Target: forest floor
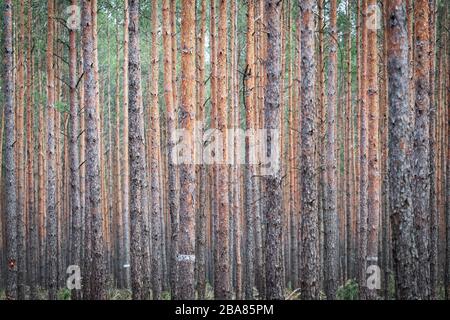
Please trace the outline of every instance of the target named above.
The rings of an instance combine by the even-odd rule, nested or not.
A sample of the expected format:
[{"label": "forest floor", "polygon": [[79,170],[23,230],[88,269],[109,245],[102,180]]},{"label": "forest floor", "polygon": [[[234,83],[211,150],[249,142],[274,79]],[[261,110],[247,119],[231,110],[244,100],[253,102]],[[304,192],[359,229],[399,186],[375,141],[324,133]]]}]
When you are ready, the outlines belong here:
[{"label": "forest floor", "polygon": [[[358,294],[359,290],[357,282],[351,278],[345,285],[338,288],[337,295],[337,300],[358,300]],[[132,296],[131,290],[114,288],[108,290],[108,296],[107,300],[131,300]],[[292,290],[287,288],[285,291],[285,300],[301,300],[299,289]],[[71,300],[71,295],[70,290],[66,288],[63,288],[58,291],[58,300]],[[389,282],[388,295],[390,300],[395,299],[395,286],[393,277],[392,276]],[[209,285],[207,284],[205,300],[214,300],[214,289]],[[39,288],[37,294],[37,300],[47,300],[48,294],[46,290]],[[444,287],[440,285],[438,296],[438,300],[444,300]],[[165,290],[162,294],[162,300],[171,300],[170,293]],[[0,290],[0,300],[6,300],[5,290]],[[259,300],[259,295],[255,287],[254,292],[255,300]],[[321,291],[320,300],[326,300],[325,294]],[[26,297],[29,297],[29,287],[27,287]],[[382,294],[381,290],[379,294]]]}]

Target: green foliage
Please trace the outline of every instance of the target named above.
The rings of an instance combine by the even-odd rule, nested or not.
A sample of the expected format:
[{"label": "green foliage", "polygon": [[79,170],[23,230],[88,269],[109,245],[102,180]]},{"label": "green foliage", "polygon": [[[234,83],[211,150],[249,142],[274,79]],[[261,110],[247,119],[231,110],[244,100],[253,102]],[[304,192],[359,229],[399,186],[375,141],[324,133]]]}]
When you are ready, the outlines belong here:
[{"label": "green foliage", "polygon": [[439,285],[438,283],[437,292],[437,299],[440,300],[445,300],[445,289],[444,285]]},{"label": "green foliage", "polygon": [[60,300],[71,300],[71,291],[67,288],[63,288],[59,290],[57,294],[57,299]]},{"label": "green foliage", "polygon": [[5,290],[0,290],[0,300],[6,300],[6,297]]},{"label": "green foliage", "polygon": [[48,298],[48,293],[44,288],[38,287],[37,290],[36,296],[36,300],[47,300]]},{"label": "green foliage", "polygon": [[208,283],[206,285],[205,296],[205,300],[214,300],[214,290],[212,286]]},{"label": "green foliage", "polygon": [[388,295],[389,299],[395,299],[395,280],[394,275],[393,273],[389,273],[388,288]]},{"label": "green foliage", "polygon": [[342,300],[357,300],[358,298],[358,293],[359,289],[358,284],[354,279],[349,279],[344,285],[344,286],[339,287],[337,291],[337,299]]},{"label": "green foliage", "polygon": [[161,300],[171,300],[171,297],[170,292],[166,291],[163,291],[161,294]]},{"label": "green foliage", "polygon": [[67,103],[66,102],[58,101],[55,104],[55,108],[58,112],[63,113],[67,112],[69,111],[69,107]]},{"label": "green foliage", "polygon": [[108,299],[111,300],[131,300],[132,294],[130,290],[124,289],[110,289],[108,293]]},{"label": "green foliage", "polygon": [[291,289],[291,283],[289,283],[289,284],[285,289],[285,293],[284,295],[286,300],[299,300],[300,296],[300,290],[299,288],[293,289]]}]

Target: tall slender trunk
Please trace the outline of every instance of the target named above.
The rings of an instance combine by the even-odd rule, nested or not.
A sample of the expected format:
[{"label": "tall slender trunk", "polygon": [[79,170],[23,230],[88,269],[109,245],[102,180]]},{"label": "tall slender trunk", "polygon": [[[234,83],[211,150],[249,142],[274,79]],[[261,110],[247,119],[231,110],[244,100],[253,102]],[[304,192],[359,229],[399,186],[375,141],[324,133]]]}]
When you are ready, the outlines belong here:
[{"label": "tall slender trunk", "polygon": [[215,264],[214,287],[215,299],[227,299],[231,297],[230,284],[229,231],[229,203],[228,162],[227,117],[228,113],[227,108],[227,14],[227,0],[219,0],[218,38],[217,61],[217,128],[221,135],[222,143],[222,150],[219,150],[220,158],[215,165],[217,174],[215,178],[217,187],[216,200],[217,211],[218,215],[217,219],[218,227],[217,232],[218,236],[216,245],[217,249],[217,263]]},{"label": "tall slender trunk", "polygon": [[32,27],[32,10],[31,1],[29,1],[27,23],[28,38],[27,59],[27,94],[26,98],[27,110],[27,209],[29,242],[29,258],[28,262],[29,270],[30,292],[30,298],[35,299],[37,295],[38,275],[38,258],[39,242],[38,219],[38,212],[35,205],[35,192],[34,169],[34,113],[33,94],[34,84],[33,86],[34,59],[32,50],[33,46]]},{"label": "tall slender trunk", "polygon": [[130,187],[130,221],[131,249],[131,275],[132,293],[134,299],[144,299],[148,298],[147,285],[144,278],[147,271],[145,258],[147,259],[146,251],[148,246],[146,239],[148,213],[146,172],[145,161],[145,147],[143,119],[140,58],[139,45],[139,0],[129,0],[129,16],[130,22],[128,30],[129,34],[129,59],[128,63],[129,79],[128,83],[129,91],[128,109],[129,117],[129,142],[128,146],[130,166],[130,175],[129,179]]},{"label": "tall slender trunk", "polygon": [[172,59],[171,14],[170,0],[163,0],[162,13],[163,11],[163,37],[164,59],[164,94],[166,110],[166,127],[168,171],[168,201],[171,229],[171,244],[170,283],[172,300],[176,298],[177,268],[177,263],[176,258],[178,250],[177,246],[178,242],[178,211],[176,201],[176,188],[177,184],[176,179],[175,155],[173,149],[175,142],[175,138],[174,134],[175,128],[175,111],[173,87]]},{"label": "tall slender trunk", "polygon": [[195,88],[195,0],[182,0],[182,6],[181,29],[181,89],[180,118],[179,122],[180,128],[184,129],[183,140],[183,158],[180,164],[180,192],[179,205],[180,231],[179,252],[177,256],[178,267],[177,298],[184,299],[191,299],[195,297],[195,276],[194,274],[195,262],[195,194],[196,190],[195,179],[194,131],[195,109],[196,101]]},{"label": "tall slender trunk", "polygon": [[[447,109],[447,134],[446,132],[447,140],[447,151],[446,174],[446,194],[444,195],[446,204],[445,210],[446,236],[446,242],[445,271],[445,293],[447,300],[450,295],[450,159],[450,119],[450,111]],[[447,52],[447,92],[450,92],[450,52]],[[447,94],[447,106],[450,105],[450,94]],[[447,19],[447,21],[447,27],[449,24]],[[442,147],[445,149],[445,146]]]},{"label": "tall slender trunk", "polygon": [[206,182],[207,177],[206,172],[206,167],[203,160],[203,139],[204,127],[206,123],[206,118],[204,108],[206,94],[205,79],[205,63],[206,19],[206,0],[201,0],[201,4],[200,23],[198,33],[196,50],[197,54],[196,67],[197,65],[197,107],[196,112],[197,120],[202,123],[201,136],[196,139],[202,141],[201,146],[198,152],[199,156],[198,181],[198,191],[197,196],[198,202],[196,205],[198,218],[196,228],[196,270],[197,284],[196,288],[199,299],[204,299],[206,291],[206,236],[207,230],[206,201]]},{"label": "tall slender trunk", "polygon": [[431,282],[430,295],[431,299],[437,299],[439,265],[438,257],[439,227],[439,218],[437,206],[436,182],[437,178],[436,169],[436,122],[435,81],[436,79],[435,74],[436,62],[435,64],[436,48],[436,0],[429,0],[429,7],[430,11],[429,22],[430,48],[429,52],[430,58],[430,79],[429,77],[430,85],[429,95],[430,103],[430,116],[429,120],[430,124],[429,130],[430,138],[430,205],[430,278]]},{"label": "tall slender trunk", "polygon": [[96,107],[96,83],[94,73],[94,63],[92,19],[92,2],[89,0],[83,0],[82,11],[82,34],[83,56],[84,84],[84,99],[86,130],[86,180],[88,181],[87,196],[87,215],[91,215],[91,235],[92,251],[91,282],[92,286],[90,292],[91,299],[106,299],[106,284],[105,271],[104,248],[103,217],[101,209],[100,182],[100,166],[98,125],[98,121]]},{"label": "tall slender trunk", "polygon": [[406,10],[404,0],[389,0],[387,12],[389,18],[387,26],[389,102],[389,193],[390,215],[392,230],[392,238],[394,266],[396,285],[396,295],[398,299],[417,299],[418,295],[416,279],[416,261],[417,253],[415,245],[413,211],[412,213],[411,164],[409,157],[412,147],[411,135],[412,125],[412,116],[410,109],[408,96],[409,88],[408,81],[404,81],[408,74],[408,60],[407,33]]},{"label": "tall slender trunk", "polygon": [[6,246],[7,271],[6,292],[6,297],[9,301],[17,299],[17,239],[16,184],[14,152],[15,134],[14,99],[13,60],[13,26],[12,13],[13,9],[12,0],[6,0],[4,4],[4,13],[3,17],[4,33],[4,54],[3,58],[4,70],[4,80],[3,85],[5,97],[4,117],[5,121],[5,155],[4,159],[5,167],[5,175],[4,179],[5,185],[5,204],[6,224],[5,228],[7,241]]},{"label": "tall slender trunk", "polygon": [[284,282],[282,274],[282,219],[281,170],[281,156],[280,151],[277,147],[279,143],[280,117],[281,96],[280,91],[280,78],[281,72],[280,68],[281,46],[281,2],[274,0],[265,2],[265,10],[267,26],[266,30],[267,38],[267,50],[266,71],[267,83],[265,88],[264,121],[265,136],[264,147],[266,153],[265,158],[271,160],[270,164],[264,164],[270,166],[269,172],[264,173],[263,181],[266,194],[264,210],[264,216],[267,218],[265,268],[266,266],[266,293],[265,298],[270,299],[282,299],[284,291]]},{"label": "tall slender trunk", "polygon": [[315,80],[314,29],[314,18],[315,0],[299,1],[301,17],[301,71],[302,75],[301,86],[301,144],[302,148],[301,153],[301,191],[302,195],[301,202],[302,221],[301,230],[302,247],[301,250],[301,275],[300,279],[302,299],[317,299],[319,295],[318,260],[318,254],[317,250],[318,240],[318,218],[316,174],[314,157],[315,151],[316,119],[315,93],[314,86]]},{"label": "tall slender trunk", "polygon": [[[79,125],[77,91],[77,59],[76,36],[76,26],[69,26],[69,61],[70,103],[70,122],[69,133],[70,145],[69,149],[70,165],[70,201],[72,229],[71,265],[80,265],[81,261],[81,216],[80,199],[79,154],[78,145]],[[80,299],[80,293],[78,289],[72,290],[72,299]],[[72,0],[72,5],[77,6],[77,0]]]},{"label": "tall slender trunk", "polygon": [[368,33],[367,20],[368,0],[362,0],[362,5],[361,9],[362,13],[361,40],[362,47],[361,58],[362,67],[361,81],[360,114],[360,169],[360,193],[359,236],[359,268],[358,273],[360,298],[365,297],[364,292],[366,285],[366,275],[367,263],[366,259],[367,255],[368,227],[368,146],[368,101],[367,96],[368,80],[367,82],[368,69],[367,65],[368,59]]},{"label": "tall slender trunk", "polygon": [[47,251],[47,265],[49,300],[56,300],[57,284],[57,224],[56,201],[56,167],[55,144],[55,133],[54,129],[55,117],[55,89],[53,60],[54,16],[54,0],[48,0],[47,47],[47,53],[46,57],[47,65],[47,144],[46,148],[47,152],[47,228],[47,237],[46,241]]},{"label": "tall slender trunk", "polygon": [[122,268],[124,268],[124,284],[125,288],[130,288],[131,284],[130,255],[130,219],[129,204],[130,200],[129,189],[129,153],[128,149],[129,141],[129,128],[128,105],[128,64],[129,30],[129,9],[128,0],[124,0],[124,27],[123,59],[123,94],[122,92],[123,100],[123,146],[122,150],[123,166],[123,211],[124,247],[124,254],[125,254]]},{"label": "tall slender trunk", "polygon": [[152,69],[150,73],[151,77],[149,81],[151,87],[150,92],[151,96],[150,107],[150,135],[147,141],[150,145],[150,176],[151,200],[150,204],[151,212],[151,240],[152,252],[151,256],[152,262],[152,299],[161,299],[162,283],[162,242],[161,207],[160,162],[160,119],[158,101],[158,93],[159,65],[157,36],[159,24],[158,17],[158,1],[152,2],[152,13],[151,18],[152,24],[151,35],[152,39],[151,60]]},{"label": "tall slender trunk", "polygon": [[416,0],[414,7],[414,30],[415,34],[414,51],[414,77],[415,99],[414,110],[415,118],[413,134],[414,144],[412,157],[413,165],[413,175],[412,186],[414,218],[416,233],[416,241],[418,252],[418,288],[421,299],[430,299],[430,251],[430,182],[429,178],[430,170],[430,144],[429,129],[430,123],[429,119],[430,107],[429,93],[430,85],[429,29],[429,5],[428,0]]},{"label": "tall slender trunk", "polygon": [[327,299],[335,299],[338,282],[338,227],[337,204],[337,163],[335,145],[336,128],[335,121],[335,112],[337,101],[336,89],[337,85],[337,5],[336,0],[331,0],[330,7],[330,34],[329,57],[328,76],[327,101],[327,120],[326,143],[326,166],[324,219],[325,236],[324,255],[324,286]]},{"label": "tall slender trunk", "polygon": [[345,130],[345,173],[346,207],[346,266],[346,271],[347,279],[353,278],[353,240],[354,236],[352,227],[354,223],[354,208],[353,204],[354,192],[352,181],[353,167],[353,145],[352,141],[353,137],[352,92],[352,47],[351,26],[350,1],[347,1],[346,6],[346,15],[350,23],[347,29],[347,35],[345,44],[346,50],[346,89]]},{"label": "tall slender trunk", "polygon": [[[246,137],[245,150],[245,228],[246,242],[245,246],[246,250],[245,259],[245,282],[244,295],[246,299],[253,299],[253,290],[255,278],[254,262],[255,252],[254,223],[254,218],[256,213],[255,194],[255,165],[251,164],[250,160],[254,155],[250,154],[251,150],[249,137]],[[255,121],[254,116],[256,87],[255,89],[255,73],[256,73],[254,36],[255,0],[249,0],[247,6],[247,34],[246,71],[244,75],[244,103],[246,114],[246,130],[255,129]]]},{"label": "tall slender trunk", "polygon": [[239,44],[237,30],[237,0],[231,0],[231,4],[230,8],[231,14],[231,35],[230,39],[231,47],[231,97],[232,101],[231,106],[231,115],[235,134],[233,138],[233,157],[234,161],[232,169],[232,180],[233,192],[232,215],[234,222],[234,231],[233,236],[235,242],[233,250],[235,254],[235,261],[231,261],[235,264],[235,293],[236,299],[242,299],[242,268],[241,245],[242,233],[241,223],[242,219],[241,194],[241,182],[242,170],[239,162],[241,142],[239,138],[236,134],[240,127],[240,116],[239,93],[238,70],[239,57],[238,56]]},{"label": "tall slender trunk", "polygon": [[116,230],[117,244],[117,255],[116,262],[118,273],[118,288],[126,288],[123,264],[125,260],[125,247],[124,238],[125,238],[123,225],[124,217],[122,196],[123,198],[123,193],[121,176],[122,172],[122,161],[126,160],[121,158],[120,141],[120,126],[121,122],[120,111],[121,106],[120,101],[120,69],[119,52],[120,48],[119,41],[119,31],[117,26],[117,36],[116,40],[117,44],[116,61],[116,81],[115,104],[115,113],[116,117],[114,143],[115,147],[114,154],[115,152],[114,163],[114,191],[116,195],[115,202],[115,213],[117,226]]},{"label": "tall slender trunk", "polygon": [[[297,53],[298,47],[298,39],[292,37],[294,33],[291,29],[289,38],[289,42],[293,50],[289,51],[291,55],[289,64],[289,111],[288,134],[288,164],[287,164],[289,172],[289,195],[288,199],[289,203],[290,235],[290,275],[291,289],[294,290],[298,287],[298,245],[298,201],[296,193],[297,185],[298,181],[297,176],[297,121],[298,111],[296,107],[298,105],[297,96],[297,86],[296,71],[298,67],[296,63],[298,57]],[[291,11],[292,6],[289,7],[289,22],[290,28],[293,28],[293,14]]]},{"label": "tall slender trunk", "polygon": [[[367,23],[365,24],[368,29],[368,56],[367,65],[368,65],[367,76],[368,131],[368,231],[367,256],[366,261],[367,267],[371,265],[378,265],[378,240],[380,212],[380,194],[381,188],[380,182],[379,151],[379,105],[378,82],[378,61],[377,38],[377,28],[368,28]],[[373,299],[377,297],[376,287],[363,290],[364,298]],[[367,10],[372,11],[376,10],[377,6],[376,0],[369,0]]]},{"label": "tall slender trunk", "polygon": [[25,211],[25,169],[24,164],[25,160],[24,149],[24,109],[25,81],[24,77],[25,67],[25,41],[24,0],[19,0],[19,29],[17,45],[18,47],[16,84],[18,87],[16,101],[16,157],[17,187],[17,272],[18,294],[18,299],[25,299],[26,273],[26,233],[25,226],[26,222]]}]

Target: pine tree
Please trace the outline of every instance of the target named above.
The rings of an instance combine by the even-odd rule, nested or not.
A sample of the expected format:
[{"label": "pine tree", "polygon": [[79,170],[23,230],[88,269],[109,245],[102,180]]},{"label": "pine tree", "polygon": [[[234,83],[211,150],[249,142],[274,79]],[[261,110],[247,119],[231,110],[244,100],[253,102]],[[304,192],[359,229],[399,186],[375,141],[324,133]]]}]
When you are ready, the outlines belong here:
[{"label": "pine tree", "polygon": [[408,96],[409,88],[408,81],[403,80],[408,76],[408,49],[405,45],[408,36],[407,32],[406,9],[404,0],[389,0],[387,13],[390,18],[387,26],[389,102],[389,193],[390,215],[392,230],[393,259],[396,284],[396,298],[401,299],[417,299],[418,295],[416,279],[417,263],[416,264],[417,253],[414,235],[414,224],[412,206],[411,176],[412,172],[411,161],[409,157],[412,147],[411,135],[412,125],[412,117],[410,110]]},{"label": "pine tree", "polygon": [[412,185],[414,220],[416,231],[416,241],[418,253],[418,288],[421,299],[430,299],[430,246],[430,182],[429,178],[430,170],[429,158],[430,148],[429,125],[430,102],[429,97],[430,84],[429,29],[429,3],[425,0],[417,0],[414,6],[414,30],[415,34],[414,51],[414,70],[415,106],[414,111],[415,117],[413,133],[413,174]]},{"label": "pine tree", "polygon": [[177,256],[177,260],[178,264],[177,269],[178,276],[177,285],[177,298],[184,299],[190,299],[195,296],[195,277],[194,273],[195,261],[195,194],[196,190],[195,181],[195,156],[193,151],[194,143],[194,131],[195,109],[196,102],[195,91],[195,0],[182,0],[182,7],[181,30],[181,93],[179,125],[184,131],[182,143],[184,147],[183,152],[183,159],[180,165],[180,190],[179,207],[180,231],[179,252]]},{"label": "pine tree", "polygon": [[47,62],[47,144],[46,148],[47,154],[47,201],[46,220],[47,224],[46,228],[47,234],[46,242],[47,252],[47,268],[49,296],[49,300],[55,300],[57,291],[57,224],[56,201],[56,161],[55,130],[55,83],[54,78],[55,78],[53,62],[54,20],[54,0],[48,0],[47,47],[46,64]]},{"label": "pine tree", "polygon": [[265,297],[268,299],[282,299],[284,282],[282,275],[282,220],[281,207],[282,203],[281,188],[281,170],[279,162],[281,158],[280,150],[275,149],[279,142],[276,139],[276,131],[280,129],[280,112],[281,106],[280,79],[281,33],[281,2],[276,1],[266,1],[265,6],[265,14],[267,14],[267,26],[266,30],[267,38],[267,61],[266,65],[267,79],[267,83],[265,88],[264,121],[265,136],[263,137],[267,154],[266,158],[274,161],[270,163],[270,170],[264,177],[264,189],[266,193],[266,197],[264,209],[264,216],[267,217],[266,242],[266,293]]},{"label": "pine tree", "polygon": [[152,272],[152,294],[153,299],[161,299],[162,283],[162,238],[161,211],[160,174],[160,156],[159,152],[160,142],[160,121],[158,101],[158,89],[159,61],[158,56],[157,29],[159,24],[158,19],[158,1],[152,2],[152,13],[151,17],[152,25],[151,35],[152,39],[151,58],[152,69],[150,73],[151,77],[149,81],[151,87],[150,112],[150,134],[146,144],[150,144],[150,189],[151,199],[150,203],[151,213],[151,237],[152,255],[151,253],[152,264],[151,268]]},{"label": "pine tree", "polygon": [[[72,234],[71,261],[71,265],[75,265],[80,266],[81,262],[81,253],[80,249],[82,245],[81,240],[81,221],[80,192],[80,185],[79,168],[80,164],[79,159],[78,141],[79,129],[79,119],[78,114],[79,112],[77,96],[77,85],[78,81],[77,72],[77,59],[76,36],[76,26],[69,26],[69,55],[70,107],[70,125],[69,129],[70,143],[69,151],[70,163],[70,187]],[[79,290],[72,290],[72,299],[79,299],[80,297]],[[72,0],[72,5],[77,6],[77,0]]]},{"label": "pine tree", "polygon": [[317,250],[318,242],[318,218],[316,173],[314,157],[316,126],[316,118],[315,93],[314,86],[315,80],[314,29],[314,18],[315,2],[310,0],[299,2],[301,18],[301,71],[302,75],[301,86],[301,144],[302,148],[301,153],[301,210],[302,214],[301,237],[302,240],[300,282],[302,299],[317,299],[319,294],[318,262],[318,254]]},{"label": "pine tree", "polygon": [[92,220],[90,233],[92,237],[86,241],[91,241],[92,245],[91,287],[90,294],[91,299],[106,299],[106,285],[104,251],[103,217],[101,204],[100,169],[98,122],[96,107],[96,83],[94,73],[94,43],[92,25],[92,2],[89,0],[83,0],[82,7],[82,19],[81,23],[82,31],[83,60],[84,80],[84,99],[86,131],[86,160],[87,200],[87,206],[88,210],[86,214],[91,216]]},{"label": "pine tree", "polygon": [[327,119],[326,142],[326,176],[324,214],[325,243],[324,250],[324,283],[325,293],[328,299],[335,299],[338,281],[338,250],[337,246],[338,240],[338,233],[337,198],[337,186],[336,182],[337,170],[337,164],[335,146],[336,127],[335,122],[336,95],[337,79],[337,11],[337,5],[336,0],[331,0],[330,13],[330,37],[329,56],[328,77],[327,100]]},{"label": "pine tree", "polygon": [[4,117],[5,125],[5,155],[4,159],[5,167],[5,174],[4,181],[6,190],[9,190],[5,194],[5,206],[6,222],[5,226],[6,236],[6,256],[7,260],[6,297],[9,301],[17,299],[17,240],[16,183],[14,154],[15,132],[14,104],[13,55],[13,15],[12,17],[13,7],[12,0],[6,0],[4,4],[3,22],[4,42],[3,56],[4,72],[4,81],[3,85],[5,97]]},{"label": "pine tree", "polygon": [[[246,240],[245,245],[247,250],[245,257],[245,299],[253,299],[253,290],[255,278],[254,261],[255,249],[254,224],[256,212],[255,196],[255,180],[256,171],[255,165],[250,163],[250,159],[255,155],[251,155],[250,140],[246,136],[245,151],[245,225]],[[254,0],[249,0],[247,6],[247,40],[246,63],[244,78],[244,103],[246,114],[246,126],[247,130],[255,129],[255,98],[256,94],[255,81],[256,66],[255,61],[254,27],[255,7]]]}]

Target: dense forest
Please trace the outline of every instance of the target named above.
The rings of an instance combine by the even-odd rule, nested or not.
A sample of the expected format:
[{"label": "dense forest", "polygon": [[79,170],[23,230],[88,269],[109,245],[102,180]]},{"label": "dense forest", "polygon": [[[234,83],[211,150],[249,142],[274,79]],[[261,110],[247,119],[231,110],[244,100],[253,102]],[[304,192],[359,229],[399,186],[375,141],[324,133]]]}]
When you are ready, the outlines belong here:
[{"label": "dense forest", "polygon": [[0,126],[0,299],[267,299],[271,300],[360,299],[450,299],[450,2],[441,0],[2,0]]}]

